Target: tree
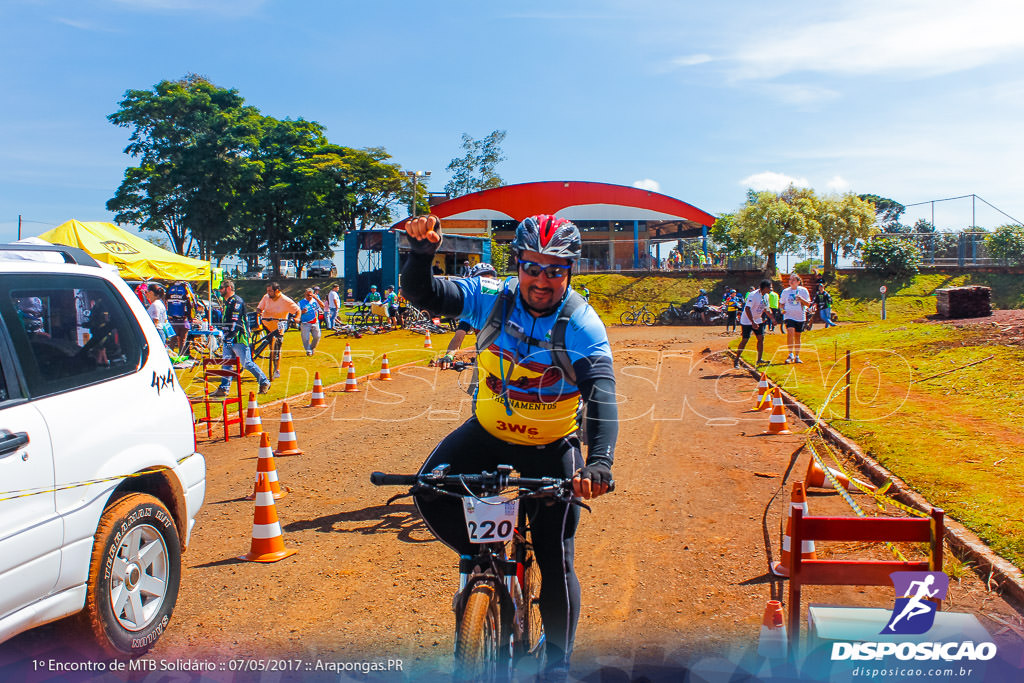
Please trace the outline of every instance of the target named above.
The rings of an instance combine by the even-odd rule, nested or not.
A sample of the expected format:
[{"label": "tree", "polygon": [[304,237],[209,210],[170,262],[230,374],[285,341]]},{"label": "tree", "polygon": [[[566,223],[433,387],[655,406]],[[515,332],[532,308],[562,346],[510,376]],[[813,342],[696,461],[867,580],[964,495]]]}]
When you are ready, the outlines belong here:
[{"label": "tree", "polygon": [[859,240],[866,239],[870,234],[876,219],[875,205],[852,194],[847,194],[841,197],[821,197],[816,200],[817,216],[820,236],[824,244],[824,255],[823,266],[826,274],[833,272],[837,264],[839,247],[843,249],[844,255],[848,256],[853,253]]},{"label": "tree", "polygon": [[862,194],[857,197],[874,205],[879,228],[884,232],[891,233],[908,232],[907,226],[902,225],[899,220],[907,207],[892,199],[873,194]]},{"label": "tree", "polygon": [[451,180],[445,185],[445,192],[453,198],[474,192],[503,186],[504,182],[496,171],[497,165],[506,159],[501,146],[506,136],[506,130],[495,130],[482,140],[477,140],[463,132],[461,148],[466,152],[462,157],[452,159],[446,170],[452,174]]},{"label": "tree", "polygon": [[912,241],[898,237],[880,237],[871,240],[862,247],[862,259],[867,269],[880,272],[887,276],[896,277],[907,277],[917,273],[921,257],[919,249]]},{"label": "tree", "polygon": [[1013,224],[1007,224],[998,227],[989,235],[985,236],[985,243],[992,257],[1007,260],[1010,264],[1019,265],[1024,264],[1024,226]]},{"label": "tree", "polygon": [[128,90],[119,105],[119,110],[107,117],[113,124],[133,130],[124,152],[139,160],[139,166],[127,168],[123,181],[107,205],[118,223],[135,223],[142,229],[165,234],[175,252],[185,255],[197,247],[202,256],[208,256],[211,248],[226,232],[238,207],[238,188],[251,168],[247,150],[251,147],[258,124],[258,111],[246,105],[237,91],[218,87],[202,76],[191,74],[178,81],[161,81],[151,90]]},{"label": "tree", "polygon": [[776,253],[794,251],[802,244],[808,244],[817,241],[820,229],[813,190],[791,186],[779,194],[768,191],[748,195],[748,202],[735,215],[726,232],[729,238],[735,243],[751,247],[759,253],[767,256],[765,269],[768,274],[776,273]]}]

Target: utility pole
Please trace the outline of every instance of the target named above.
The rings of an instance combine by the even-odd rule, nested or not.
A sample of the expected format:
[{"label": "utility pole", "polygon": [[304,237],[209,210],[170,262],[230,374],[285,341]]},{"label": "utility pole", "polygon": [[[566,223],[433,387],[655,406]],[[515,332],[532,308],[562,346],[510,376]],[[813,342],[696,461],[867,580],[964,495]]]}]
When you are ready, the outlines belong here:
[{"label": "utility pole", "polygon": [[18,219],[18,240],[20,241],[22,237],[22,216],[23,215],[19,214]]},{"label": "utility pole", "polygon": [[415,218],[417,209],[416,205],[417,197],[417,191],[418,179],[421,177],[429,177],[432,173],[429,171],[403,171],[404,175],[413,179],[413,187],[411,213],[411,218]]}]

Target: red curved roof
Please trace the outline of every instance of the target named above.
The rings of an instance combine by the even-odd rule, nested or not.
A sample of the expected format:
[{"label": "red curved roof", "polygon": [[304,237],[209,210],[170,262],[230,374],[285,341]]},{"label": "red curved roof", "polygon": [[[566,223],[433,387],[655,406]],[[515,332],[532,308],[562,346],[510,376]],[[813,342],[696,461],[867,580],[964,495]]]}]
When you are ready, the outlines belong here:
[{"label": "red curved roof", "polygon": [[509,185],[469,194],[439,203],[432,207],[432,214],[444,218],[475,210],[488,209],[503,213],[515,220],[521,220],[529,216],[539,214],[553,214],[568,207],[584,205],[607,204],[646,209],[663,213],[710,227],[715,222],[715,217],[685,202],[666,195],[633,187],[594,182],[572,181],[547,181]]}]

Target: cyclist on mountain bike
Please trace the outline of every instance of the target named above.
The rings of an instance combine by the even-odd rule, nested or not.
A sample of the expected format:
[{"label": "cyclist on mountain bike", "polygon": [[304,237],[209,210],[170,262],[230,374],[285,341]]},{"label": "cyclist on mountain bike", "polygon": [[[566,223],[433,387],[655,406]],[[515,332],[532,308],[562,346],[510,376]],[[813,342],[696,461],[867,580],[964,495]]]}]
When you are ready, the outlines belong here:
[{"label": "cyclist on mountain bike", "polygon": [[[604,324],[570,287],[571,268],[582,252],[578,227],[566,220],[543,215],[528,218],[519,223],[512,246],[519,278],[480,277],[448,281],[431,276],[431,261],[441,242],[440,221],[434,216],[417,217],[406,224],[411,250],[402,272],[402,283],[411,302],[441,315],[461,317],[478,329],[494,329],[493,340],[478,356],[479,381],[473,416],[437,445],[420,470],[425,473],[446,462],[452,473],[478,473],[508,463],[526,477],[573,477],[574,494],[586,500],[608,492],[618,426],[612,358]],[[564,502],[528,508],[534,549],[542,577],[540,607],[545,634],[547,664],[552,677],[566,676],[579,615],[580,587],[573,568],[574,538],[580,510]],[[416,504],[429,529],[448,546],[466,557],[475,554],[466,532],[461,504],[451,499],[417,496]],[[587,462],[583,463],[579,437],[581,406],[586,406]],[[567,322],[560,314],[566,307],[573,311]]]},{"label": "cyclist on mountain bike", "polygon": [[[445,353],[439,360],[439,366],[443,368],[450,367],[454,360],[455,353],[459,351],[466,336],[471,332],[476,333],[475,329],[467,320],[460,320],[452,339],[449,344]],[[480,277],[485,276],[496,277],[497,273],[491,264],[485,262],[481,262],[470,267],[467,277]]]}]

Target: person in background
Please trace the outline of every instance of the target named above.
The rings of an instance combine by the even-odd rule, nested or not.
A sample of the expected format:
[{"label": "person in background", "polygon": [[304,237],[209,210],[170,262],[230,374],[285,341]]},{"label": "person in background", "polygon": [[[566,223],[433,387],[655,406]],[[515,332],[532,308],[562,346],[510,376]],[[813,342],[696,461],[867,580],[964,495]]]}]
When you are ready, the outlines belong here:
[{"label": "person in background", "polygon": [[389,320],[389,324],[392,328],[397,327],[398,309],[397,296],[393,285],[389,285],[386,289],[383,299],[383,303],[386,307]]},{"label": "person in background", "polygon": [[303,299],[298,302],[300,313],[300,332],[303,345],[307,356],[312,356],[321,338],[321,333],[318,321],[319,314],[322,312],[322,308],[312,288],[307,288]]},{"label": "person in background", "polygon": [[[259,394],[265,394],[269,391],[271,383],[252,359],[250,345],[251,338],[246,319],[245,304],[241,297],[234,293],[234,281],[226,280],[221,284],[220,291],[225,301],[223,317],[224,344],[223,359],[239,358],[242,367],[253,375],[259,382]],[[226,397],[231,384],[231,377],[224,377],[216,391],[210,395],[214,397]],[[230,366],[224,366],[226,370]]]},{"label": "person in background", "polygon": [[[770,311],[768,318],[769,322],[770,330],[774,332],[776,324],[782,326],[782,319],[781,312],[779,308],[779,295],[775,290],[773,284],[768,294],[768,304]],[[783,326],[780,331],[784,333],[785,329]]]},{"label": "person in background", "polygon": [[726,332],[735,332],[737,325],[737,316],[743,305],[743,301],[740,297],[735,289],[729,289],[723,299],[723,306],[727,315],[726,320]]},{"label": "person in background", "polygon": [[363,305],[368,306],[374,303],[381,303],[381,296],[377,290],[377,285],[372,285],[369,292],[363,300]]},{"label": "person in background", "polygon": [[763,322],[769,315],[767,306],[766,297],[771,287],[771,280],[765,279],[760,282],[760,288],[747,294],[740,319],[741,331],[741,340],[739,344],[734,362],[734,368],[739,368],[741,355],[752,333],[756,336],[757,358],[757,365],[759,366],[765,363],[763,356],[764,327]]},{"label": "person in background", "polygon": [[168,288],[166,298],[166,309],[167,317],[175,334],[177,348],[180,353],[187,340],[194,312],[187,285],[182,281],[176,281]]},{"label": "person in background", "polygon": [[831,319],[832,296],[826,290],[824,282],[817,283],[817,291],[814,296],[814,302],[818,312],[826,328],[837,325]]},{"label": "person in background", "polygon": [[589,304],[590,296],[590,291],[585,285],[581,284],[579,291],[584,298]]},{"label": "person in background", "polygon": [[784,363],[803,363],[799,356],[800,348],[800,340],[806,319],[806,307],[811,305],[810,296],[806,288],[800,285],[802,281],[799,275],[793,274],[789,277],[790,287],[782,291],[780,298],[784,319],[784,323],[787,330],[787,344],[790,351]]},{"label": "person in background", "polygon": [[337,315],[341,307],[340,286],[336,283],[332,285],[327,297],[327,323],[328,329],[333,329]]},{"label": "person in background", "polygon": [[470,275],[470,270],[471,268],[469,260],[464,260],[462,264],[460,275],[466,277]]},{"label": "person in background", "polygon": [[404,328],[404,323],[405,313],[409,304],[408,300],[404,297],[401,286],[397,288],[396,299],[399,326]]},{"label": "person in background", "polygon": [[[454,355],[460,348],[466,336],[471,332],[475,334],[477,330],[465,320],[461,319],[444,355],[438,360],[440,367],[445,368],[449,368],[454,360]],[[472,267],[470,271],[470,277],[497,277],[497,273],[491,264],[485,262],[481,262]]]},{"label": "person in background", "polygon": [[709,305],[709,299],[705,290],[703,288],[699,290],[699,295],[694,305],[694,309],[698,311],[701,317],[702,323],[707,324],[707,314]]},{"label": "person in background", "polygon": [[168,321],[166,307],[164,302],[165,292],[163,287],[155,283],[150,283],[147,288],[147,294],[148,305],[147,310],[160,336],[162,342],[167,343],[169,336],[167,332],[170,327]]},{"label": "person in background", "polygon": [[279,363],[284,334],[288,328],[288,315],[297,315],[301,312],[297,303],[282,293],[280,285],[276,282],[271,282],[266,288],[266,293],[257,306],[261,319],[261,323],[268,332],[278,331],[281,335],[281,340],[272,342],[270,353],[270,365],[273,369],[272,374],[273,380],[280,377]]}]

